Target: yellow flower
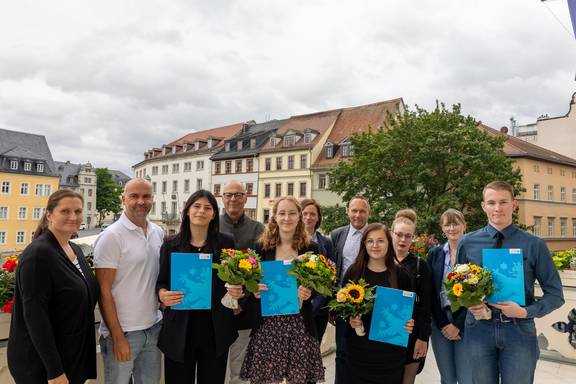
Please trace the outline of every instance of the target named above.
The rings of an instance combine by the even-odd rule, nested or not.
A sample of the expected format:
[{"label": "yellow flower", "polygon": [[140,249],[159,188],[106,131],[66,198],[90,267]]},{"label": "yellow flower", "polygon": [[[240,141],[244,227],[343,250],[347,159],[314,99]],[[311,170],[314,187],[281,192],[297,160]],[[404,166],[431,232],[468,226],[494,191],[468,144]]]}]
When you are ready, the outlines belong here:
[{"label": "yellow flower", "polygon": [[239,262],[239,268],[246,269],[244,270],[250,271],[252,268],[252,264],[246,259],[241,259]]},{"label": "yellow flower", "polygon": [[347,288],[347,295],[349,299],[352,303],[361,303],[363,300],[365,295],[365,291],[363,287],[359,285],[355,284],[350,284]]},{"label": "yellow flower", "polygon": [[312,261],[309,261],[304,264],[305,266],[306,267],[311,269],[315,269],[316,267],[316,262]]},{"label": "yellow flower", "polygon": [[341,303],[345,302],[347,297],[346,292],[342,289],[340,290],[339,290],[336,296],[336,300]]},{"label": "yellow flower", "polygon": [[475,274],[476,274],[480,273],[481,269],[479,266],[473,264],[469,264],[470,266],[470,270]]},{"label": "yellow flower", "polygon": [[468,283],[473,285],[478,284],[478,276],[476,275],[470,275],[470,277],[465,281]]},{"label": "yellow flower", "polygon": [[455,283],[452,290],[454,294],[456,297],[460,297],[461,296],[463,291],[463,287],[461,283]]}]

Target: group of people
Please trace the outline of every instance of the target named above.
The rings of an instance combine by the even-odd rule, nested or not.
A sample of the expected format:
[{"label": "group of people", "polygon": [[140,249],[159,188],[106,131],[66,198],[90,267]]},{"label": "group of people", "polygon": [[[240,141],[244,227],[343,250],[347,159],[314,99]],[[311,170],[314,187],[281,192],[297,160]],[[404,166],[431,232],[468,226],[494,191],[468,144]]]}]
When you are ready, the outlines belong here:
[{"label": "group of people", "polygon": [[[82,195],[65,189],[52,194],[32,242],[22,254],[16,273],[16,287],[8,350],[8,366],[16,383],[81,383],[96,377],[96,344],[94,334],[94,309],[97,302],[102,316],[99,339],[106,383],[133,384],[159,383],[163,354],[165,383],[224,383],[229,372],[228,382],[262,384],[276,383],[307,384],[326,380],[319,346],[329,321],[336,326],[336,383],[412,383],[423,367],[430,339],[443,383],[532,383],[539,352],[533,318],[544,316],[564,303],[560,281],[544,241],[512,225],[512,216],[516,204],[509,184],[495,181],[484,188],[482,206],[488,218],[488,226],[467,235],[464,214],[451,208],[438,218],[447,242],[430,250],[427,261],[409,252],[416,235],[417,217],[412,209],[399,210],[390,226],[380,223],[369,223],[370,205],[366,197],[356,196],[347,205],[349,224],[334,230],[328,238],[318,231],[322,221],[321,206],[313,199],[297,200],[290,196],[278,198],[273,205],[269,221],[265,226],[245,215],[246,191],[242,183],[232,180],[222,189],[223,213],[219,214],[217,199],[207,190],[198,190],[184,204],[179,232],[166,237],[161,228],[147,219],[153,203],[152,185],[144,179],[133,179],[126,184],[122,199],[124,210],[119,220],[102,232],[94,246],[94,276],[79,247],[69,241],[82,222]],[[410,334],[407,348],[370,340],[354,331],[355,327],[369,329],[371,313],[353,319],[333,319],[326,308],[328,299],[303,286],[297,288],[302,307],[299,314],[261,317],[259,293],[268,289],[263,283],[255,295],[238,286],[227,286],[213,273],[211,310],[180,310],[172,308],[183,301],[184,293],[171,290],[171,253],[209,253],[217,264],[223,248],[254,249],[264,260],[288,260],[309,251],[329,257],[337,266],[336,286],[363,279],[371,285],[396,288],[417,293],[413,315],[404,328]],[[476,320],[473,314],[483,312],[485,304],[452,312],[442,283],[455,264],[469,262],[481,265],[482,249],[494,247],[522,248],[524,256],[526,306],[510,302],[492,304],[492,319]],[[237,310],[223,306],[221,300],[227,293],[239,302]],[[539,282],[544,294],[536,301],[534,294],[534,280]]]}]

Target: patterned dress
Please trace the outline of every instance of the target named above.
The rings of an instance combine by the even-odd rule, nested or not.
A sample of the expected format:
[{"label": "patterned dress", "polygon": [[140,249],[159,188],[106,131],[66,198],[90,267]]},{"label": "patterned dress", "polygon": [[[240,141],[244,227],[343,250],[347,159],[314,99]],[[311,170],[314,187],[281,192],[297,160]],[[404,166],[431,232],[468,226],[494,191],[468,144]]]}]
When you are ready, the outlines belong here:
[{"label": "patterned dress", "polygon": [[324,382],[324,369],[321,358],[319,341],[307,332],[301,314],[292,315],[272,316],[263,318],[262,324],[252,335],[248,346],[246,356],[241,371],[241,378],[249,381],[253,384],[267,384],[278,383],[286,379],[288,384],[304,384],[312,382]]}]

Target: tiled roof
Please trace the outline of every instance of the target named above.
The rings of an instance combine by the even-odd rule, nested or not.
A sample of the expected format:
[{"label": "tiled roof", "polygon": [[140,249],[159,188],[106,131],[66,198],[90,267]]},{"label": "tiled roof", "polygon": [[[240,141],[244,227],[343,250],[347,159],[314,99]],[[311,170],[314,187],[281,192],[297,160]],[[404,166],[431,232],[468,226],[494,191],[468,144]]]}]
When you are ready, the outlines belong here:
[{"label": "tiled roof", "polygon": [[79,187],[78,179],[78,175],[81,168],[81,164],[75,164],[68,162],[70,161],[65,162],[55,161],[56,171],[60,176],[60,185],[70,187]]},{"label": "tiled roof", "polygon": [[[507,139],[504,145],[504,152],[509,156],[514,158],[515,157],[523,158],[524,157],[572,166],[576,166],[576,160],[536,145],[517,138],[512,136],[507,135]],[[479,128],[491,135],[495,136],[504,134],[494,129],[483,124],[479,124]]]},{"label": "tiled roof", "polygon": [[[40,135],[8,130],[0,128],[0,158],[16,158],[22,160],[43,161],[45,165],[44,173],[37,173],[34,166],[30,174],[39,174],[49,176],[57,176],[56,170],[52,156],[46,140],[44,136]],[[7,167],[3,166],[3,162],[0,160],[0,170],[10,171]],[[19,173],[26,172],[19,169]]]},{"label": "tiled roof", "polygon": [[[342,109],[334,127],[331,132],[326,142],[337,145],[356,133],[367,132],[369,128],[375,129],[381,127],[386,120],[388,112],[394,116],[398,113],[404,111],[404,103],[402,98],[401,98],[360,106]],[[334,157],[329,159],[325,158],[325,151],[323,150],[314,164],[311,168],[319,168],[332,167],[342,160],[341,152],[335,147]]]},{"label": "tiled roof", "polygon": [[240,131],[245,124],[254,124],[254,121],[250,121],[246,122],[243,122],[221,127],[205,130],[193,132],[186,135],[168,144],[168,145],[189,143],[193,143],[197,140],[201,140],[206,141],[210,138],[216,138],[222,140],[224,140],[234,135]]},{"label": "tiled roof", "polygon": [[117,170],[108,170],[112,177],[115,183],[120,186],[124,186],[131,178],[132,177],[128,176],[122,172]]}]

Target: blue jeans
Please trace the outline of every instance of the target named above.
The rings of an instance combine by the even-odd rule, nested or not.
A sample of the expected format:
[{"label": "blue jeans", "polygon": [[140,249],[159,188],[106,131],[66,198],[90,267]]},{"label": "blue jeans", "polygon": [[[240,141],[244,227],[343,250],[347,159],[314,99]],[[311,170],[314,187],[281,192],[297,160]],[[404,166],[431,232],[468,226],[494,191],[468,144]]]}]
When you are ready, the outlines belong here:
[{"label": "blue jeans", "polygon": [[499,312],[495,312],[491,320],[475,320],[471,313],[467,314],[464,337],[465,350],[470,362],[477,368],[472,371],[472,383],[477,384],[492,384],[496,383],[507,384],[530,384],[534,382],[534,373],[539,356],[539,350],[535,325],[533,319],[513,319],[501,318]]},{"label": "blue jeans", "polygon": [[[470,375],[471,371],[468,361],[463,340],[455,341],[449,340],[443,336],[437,325],[433,321],[432,326],[431,342],[433,351],[440,374],[442,384],[471,384],[471,379]],[[461,331],[460,336],[464,336]]]},{"label": "blue jeans", "polygon": [[106,384],[157,384],[160,382],[161,368],[161,353],[157,346],[158,338],[161,327],[161,321],[149,328],[144,330],[125,332],[130,348],[131,360],[126,362],[120,362],[115,359],[113,351],[113,342],[111,336],[101,337],[100,340],[101,353],[103,358]]},{"label": "blue jeans", "polygon": [[335,337],[336,345],[335,370],[335,384],[348,384],[348,377],[346,355],[346,341],[347,321],[346,321],[339,317],[336,317],[336,333]]}]

